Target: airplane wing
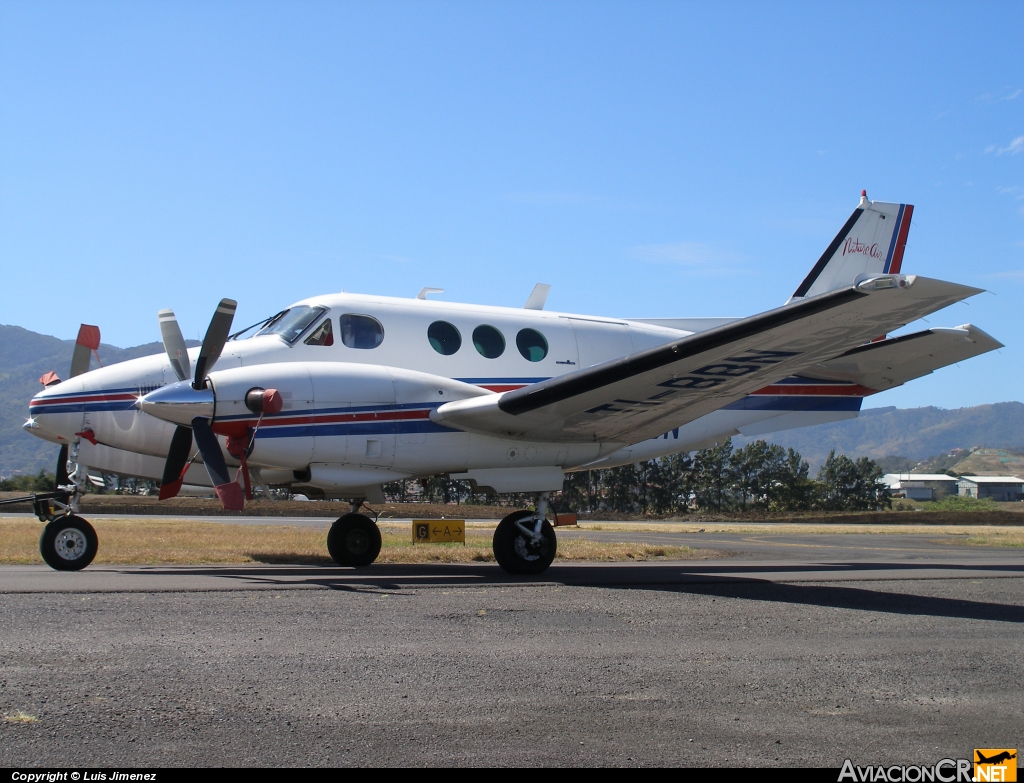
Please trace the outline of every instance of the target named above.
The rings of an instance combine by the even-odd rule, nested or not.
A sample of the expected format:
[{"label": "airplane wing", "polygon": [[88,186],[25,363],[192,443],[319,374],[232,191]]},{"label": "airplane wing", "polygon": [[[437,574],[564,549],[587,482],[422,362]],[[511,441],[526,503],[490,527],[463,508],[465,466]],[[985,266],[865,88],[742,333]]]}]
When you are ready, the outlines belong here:
[{"label": "airplane wing", "polygon": [[430,415],[436,423],[462,430],[519,439],[555,442],[634,442],[653,437],[712,412],[779,378],[795,374],[982,290],[918,276],[885,275],[864,280],[853,286],[791,302],[782,307],[618,359],[506,393],[456,401],[441,406]]},{"label": "airplane wing", "polygon": [[854,382],[870,390],[885,391],[949,365],[1004,346],[982,330],[970,324],[954,328],[935,328],[859,346],[839,356],[806,368],[797,375],[805,378]]}]

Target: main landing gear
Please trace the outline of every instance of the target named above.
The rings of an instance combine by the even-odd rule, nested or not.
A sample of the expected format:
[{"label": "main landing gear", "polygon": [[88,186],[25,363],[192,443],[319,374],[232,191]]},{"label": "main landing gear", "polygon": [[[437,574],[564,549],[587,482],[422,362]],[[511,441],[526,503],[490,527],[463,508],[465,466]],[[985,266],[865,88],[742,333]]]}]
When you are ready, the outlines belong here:
[{"label": "main landing gear", "polygon": [[556,554],[557,545],[555,532],[546,518],[548,507],[548,492],[540,495],[536,511],[519,511],[506,516],[499,524],[494,534],[492,547],[495,557],[501,568],[511,575],[535,575],[544,572],[551,564]]},{"label": "main landing gear", "polygon": [[382,544],[380,531],[375,522],[363,514],[356,513],[357,505],[353,503],[353,510],[334,522],[328,534],[327,545],[330,555],[338,565],[350,567],[365,567],[373,563],[379,555]]},{"label": "main landing gear", "polygon": [[[511,575],[536,575],[545,571],[552,563],[557,551],[556,534],[546,517],[549,506],[547,492],[540,494],[535,511],[521,510],[508,515],[500,522],[495,531],[492,544],[495,558],[502,569]],[[379,557],[382,542],[379,529],[374,521],[358,512],[359,505],[353,501],[351,511],[334,522],[328,534],[327,545],[331,557],[341,567],[367,567]]]}]

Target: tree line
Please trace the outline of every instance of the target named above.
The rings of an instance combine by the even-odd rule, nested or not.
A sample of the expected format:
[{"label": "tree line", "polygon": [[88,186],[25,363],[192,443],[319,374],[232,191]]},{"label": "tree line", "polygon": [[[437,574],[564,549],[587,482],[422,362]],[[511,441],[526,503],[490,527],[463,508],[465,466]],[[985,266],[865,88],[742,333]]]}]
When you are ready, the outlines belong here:
[{"label": "tree line", "polygon": [[[566,474],[563,490],[552,497],[555,508],[560,511],[670,514],[694,511],[795,511],[812,510],[849,511],[891,508],[888,488],[878,482],[884,473],[874,461],[862,456],[856,460],[831,452],[814,479],[809,476],[809,465],[796,450],[758,440],[737,449],[730,440],[690,454],[679,454],[608,469],[577,471]],[[532,505],[535,496],[525,493],[498,495],[488,491],[474,490],[470,482],[435,477],[420,481],[398,481],[383,485],[386,499],[392,502],[460,503],[522,507]],[[0,482],[0,491],[40,492],[53,490],[54,476],[41,471],[38,476],[20,476]],[[156,492],[156,483],[142,479],[121,479],[107,482],[119,494],[150,494]],[[87,484],[88,491],[104,491]]]},{"label": "tree line", "polygon": [[[813,479],[809,474],[809,465],[796,450],[758,440],[737,449],[730,440],[690,454],[679,454],[603,470],[576,471],[567,474],[562,492],[552,496],[556,509],[589,513],[600,511],[665,514],[695,511],[784,511],[821,510],[838,511],[875,510],[892,507],[887,486],[878,483],[884,473],[873,460],[863,457],[854,460],[832,451]],[[501,495],[473,490],[469,482],[453,481],[438,477],[419,482],[395,482],[384,485],[386,499],[396,502],[413,501],[518,506],[530,505],[534,496],[527,494]]]}]

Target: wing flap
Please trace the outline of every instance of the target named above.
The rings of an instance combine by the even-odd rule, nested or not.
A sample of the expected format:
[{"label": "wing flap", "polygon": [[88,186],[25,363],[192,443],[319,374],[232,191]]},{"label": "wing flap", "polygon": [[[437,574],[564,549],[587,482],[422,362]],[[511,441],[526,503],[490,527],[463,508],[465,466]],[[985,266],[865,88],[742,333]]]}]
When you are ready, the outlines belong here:
[{"label": "wing flap", "polygon": [[792,302],[776,309],[622,358],[506,393],[444,404],[430,415],[437,424],[509,438],[564,442],[636,442],[657,435],[705,415],[773,381],[822,362],[964,298],[980,293],[980,289],[914,276],[880,276],[847,288]]}]

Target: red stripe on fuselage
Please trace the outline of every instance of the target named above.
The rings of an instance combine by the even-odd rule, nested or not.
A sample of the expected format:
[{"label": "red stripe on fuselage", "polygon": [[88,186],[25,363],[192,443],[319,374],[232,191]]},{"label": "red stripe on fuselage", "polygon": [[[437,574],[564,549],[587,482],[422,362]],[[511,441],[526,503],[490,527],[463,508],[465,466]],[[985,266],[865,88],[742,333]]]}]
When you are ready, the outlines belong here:
[{"label": "red stripe on fuselage", "polygon": [[29,402],[30,407],[38,405],[54,405],[87,402],[128,401],[137,399],[138,395],[129,393],[123,394],[105,395],[84,395],[72,397],[49,398],[45,398],[34,399]]},{"label": "red stripe on fuselage", "polygon": [[753,392],[752,395],[795,396],[865,396],[873,394],[878,391],[856,384],[848,385],[770,385]]},{"label": "red stripe on fuselage", "polygon": [[[429,420],[430,410],[371,412],[347,414],[310,414],[282,417],[266,418],[260,423],[259,427],[294,426],[299,425],[417,420]],[[249,427],[255,427],[259,419],[255,417],[248,419],[214,422],[212,429],[219,434],[230,434]]]},{"label": "red stripe on fuselage", "polygon": [[488,384],[484,384],[479,387],[494,392],[506,392],[522,388],[529,384],[500,384],[494,385]]}]

